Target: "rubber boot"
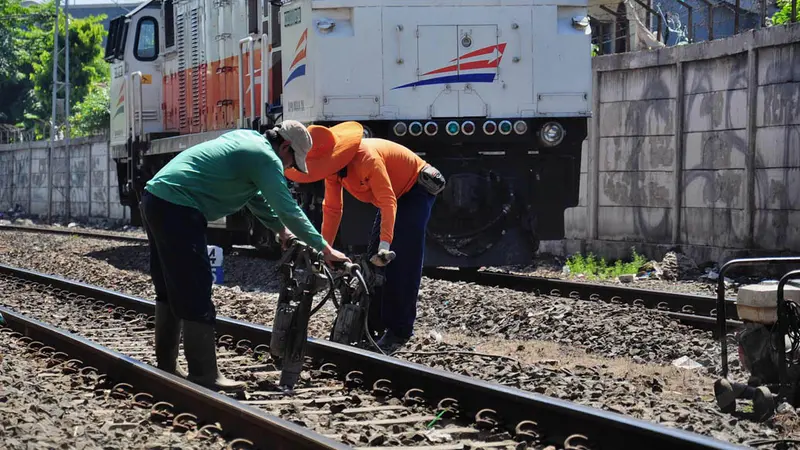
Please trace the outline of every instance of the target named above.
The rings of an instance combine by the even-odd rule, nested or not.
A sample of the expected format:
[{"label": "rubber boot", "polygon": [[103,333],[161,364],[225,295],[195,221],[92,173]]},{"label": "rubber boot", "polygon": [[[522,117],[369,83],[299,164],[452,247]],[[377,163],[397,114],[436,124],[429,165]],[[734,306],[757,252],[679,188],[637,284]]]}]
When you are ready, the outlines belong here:
[{"label": "rubber boot", "polygon": [[180,366],[177,361],[179,349],[181,330],[181,321],[172,312],[167,302],[157,301],[155,311],[155,351],[158,368],[181,377],[186,378],[188,374]]},{"label": "rubber boot", "polygon": [[213,325],[184,320],[184,348],[189,370],[188,380],[216,391],[234,391],[244,389],[245,383],[232,380],[225,377],[218,369],[216,354],[215,331]]}]

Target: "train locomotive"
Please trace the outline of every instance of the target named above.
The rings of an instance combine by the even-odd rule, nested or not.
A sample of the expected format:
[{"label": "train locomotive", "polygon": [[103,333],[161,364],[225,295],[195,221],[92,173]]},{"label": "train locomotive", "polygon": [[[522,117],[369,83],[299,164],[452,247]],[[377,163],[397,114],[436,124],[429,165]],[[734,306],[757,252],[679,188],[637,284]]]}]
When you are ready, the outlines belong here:
[{"label": "train locomotive", "polygon": [[[538,250],[539,241],[564,238],[564,210],[578,205],[582,148],[591,111],[591,37],[586,0],[283,0],[149,0],[110,23],[105,56],[111,67],[111,150],[118,174],[120,203],[130,208],[132,225],[139,225],[138,204],[144,184],[178,152],[239,127],[262,131],[287,118],[327,126],[354,119],[364,125],[364,136],[389,139],[409,147],[440,170],[448,179],[447,188],[437,198],[427,232],[425,266],[473,267],[527,263]],[[245,243],[274,254],[276,238],[245,209],[208,225],[209,243],[226,247]],[[350,253],[364,250],[377,209],[345,194],[342,225],[334,246]],[[292,185],[294,196],[319,228],[324,182]]]}]

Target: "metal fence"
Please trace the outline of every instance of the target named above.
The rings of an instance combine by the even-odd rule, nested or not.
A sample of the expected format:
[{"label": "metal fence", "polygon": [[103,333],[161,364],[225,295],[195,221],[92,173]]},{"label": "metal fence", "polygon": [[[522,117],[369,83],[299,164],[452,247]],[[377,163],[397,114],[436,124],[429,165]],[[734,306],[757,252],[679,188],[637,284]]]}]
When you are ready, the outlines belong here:
[{"label": "metal fence", "polygon": [[[0,124],[0,144],[10,144],[23,142],[44,141],[49,141],[51,132],[49,125],[27,129],[20,128],[10,124]],[[103,129],[94,132],[87,136],[72,136],[73,139],[80,137],[109,137],[109,129]],[[66,139],[62,128],[56,131],[55,140],[60,141]]]},{"label": "metal fence", "polygon": [[37,132],[33,129],[24,129],[8,124],[0,124],[0,144],[4,144],[34,141],[37,137]]},{"label": "metal fence", "polygon": [[599,55],[642,50],[700,42],[729,37],[749,30],[772,26],[772,18],[786,3],[790,12],[789,20],[794,23],[797,19],[797,0],[754,0],[616,0],[589,6],[593,32],[592,41],[595,53]]}]

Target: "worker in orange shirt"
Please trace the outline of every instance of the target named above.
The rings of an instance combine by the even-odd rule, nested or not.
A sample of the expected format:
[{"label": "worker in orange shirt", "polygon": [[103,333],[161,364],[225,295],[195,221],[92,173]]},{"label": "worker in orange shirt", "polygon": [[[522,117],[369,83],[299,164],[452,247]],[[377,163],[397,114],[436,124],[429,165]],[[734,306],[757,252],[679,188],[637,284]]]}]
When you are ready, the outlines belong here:
[{"label": "worker in orange shirt", "polygon": [[342,187],[357,199],[375,205],[379,210],[373,226],[369,246],[370,262],[377,266],[386,266],[383,294],[378,305],[372,304],[370,310],[380,305],[380,318],[385,330],[373,330],[384,333],[377,343],[386,354],[394,352],[412,337],[424,256],[426,229],[436,195],[445,188],[445,179],[440,173],[408,148],[387,140],[375,138],[363,138],[363,128],[358,122],[345,122],[329,128],[313,125],[307,127],[312,137],[313,146],[307,157],[307,175],[291,168],[284,173],[290,180],[303,183],[325,180],[322,233],[326,242],[334,242],[343,212]]}]

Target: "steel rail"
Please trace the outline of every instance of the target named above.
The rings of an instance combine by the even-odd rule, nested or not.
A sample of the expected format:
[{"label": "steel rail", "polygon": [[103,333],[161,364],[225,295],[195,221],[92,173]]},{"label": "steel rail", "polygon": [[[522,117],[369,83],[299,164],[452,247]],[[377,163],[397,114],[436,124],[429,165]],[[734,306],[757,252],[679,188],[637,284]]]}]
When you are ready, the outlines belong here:
[{"label": "steel rail", "polygon": [[[669,316],[698,328],[717,330],[717,301],[715,297],[673,292],[650,290],[593,283],[575,282],[565,280],[494,272],[466,272],[458,270],[438,268],[425,268],[423,274],[431,278],[455,282],[472,282],[482,285],[563,297],[585,300],[627,304],[662,311]],[[739,328],[744,325],[739,320],[733,299],[726,299],[725,303],[732,306],[725,309],[729,328]]]},{"label": "steel rail", "polygon": [[224,434],[249,440],[258,448],[303,449],[347,449],[351,448],[294,423],[270,415],[260,410],[193,383],[56,327],[28,317],[1,306],[0,311],[8,328],[54,349],[93,367],[116,382],[128,383],[141,392],[145,392],[160,401],[167,401],[179,409],[196,413],[201,420],[208,423],[219,422]]},{"label": "steel rail", "polygon": [[[707,296],[622,287],[591,283],[573,282],[565,280],[492,272],[464,272],[457,270],[429,267],[424,269],[424,274],[430,278],[458,282],[474,282],[481,285],[506,288],[524,292],[535,292],[577,299],[629,304],[662,311],[670,317],[696,328],[715,331],[719,329],[716,314],[715,297]],[[42,228],[12,225],[0,225],[0,230],[31,232],[83,236],[92,238],[147,243],[147,239],[143,237],[95,233],[89,231],[53,228]],[[737,329],[743,326],[734,307],[725,308],[728,328]],[[261,257],[261,253],[257,249],[238,247],[234,249],[241,255]],[[734,299],[727,299],[728,304],[735,306]]]},{"label": "steel rail", "polygon": [[82,230],[55,228],[41,228],[28,226],[8,225],[0,225],[0,230],[10,231],[27,232],[43,233],[67,235],[75,235],[101,239],[118,240],[122,241],[147,243],[149,241],[144,237],[119,235],[107,233],[100,233]]},{"label": "steel rail", "polygon": [[[340,374],[358,371],[365,381],[371,383],[381,379],[391,379],[393,390],[402,392],[411,389],[421,389],[427,398],[433,400],[452,398],[457,400],[460,411],[473,413],[491,409],[506,429],[513,430],[532,420],[547,433],[544,440],[560,445],[577,429],[590,440],[592,449],[629,447],[634,448],[645,447],[650,450],[671,449],[713,449],[745,448],[702,435],[680,430],[538,394],[483,381],[323,340],[309,338],[307,355],[317,361],[334,364]],[[154,314],[154,302],[74,281],[0,264],[0,274],[5,274],[100,300],[150,315]],[[253,345],[270,343],[271,331],[268,327],[217,316],[216,325],[218,333],[249,340]]]}]

